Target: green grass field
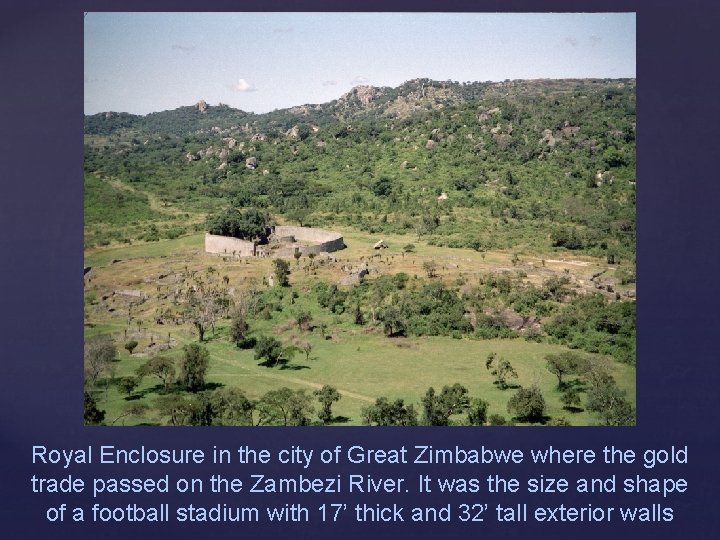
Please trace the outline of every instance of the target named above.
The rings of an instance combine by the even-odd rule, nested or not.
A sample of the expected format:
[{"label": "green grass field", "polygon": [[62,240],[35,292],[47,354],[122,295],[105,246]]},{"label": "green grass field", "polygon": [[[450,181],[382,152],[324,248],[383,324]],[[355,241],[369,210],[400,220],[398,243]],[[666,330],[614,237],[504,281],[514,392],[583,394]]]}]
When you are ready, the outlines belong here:
[{"label": "green grass field", "polygon": [[[547,415],[553,417],[563,416],[574,425],[590,425],[594,420],[586,411],[574,413],[563,410],[556,387],[558,381],[545,367],[544,355],[565,350],[558,346],[514,340],[457,340],[446,338],[391,339],[380,336],[342,334],[336,342],[321,339],[318,334],[310,337],[313,348],[309,361],[302,355],[296,356],[291,363],[283,367],[268,368],[257,364],[251,351],[240,351],[222,338],[212,339],[208,343],[211,359],[206,382],[242,389],[251,398],[258,399],[267,391],[281,386],[312,391],[326,384],[334,385],[344,397],[332,408],[335,415],[347,417],[349,426],[361,424],[361,408],[370,404],[379,396],[402,398],[409,403],[418,403],[430,385],[439,390],[443,385],[461,382],[473,397],[481,397],[490,403],[489,412],[508,416],[506,404],[514,389],[501,390],[492,384],[493,378],[485,367],[485,357],[493,351],[511,362],[523,384],[538,384],[547,402]],[[107,419],[111,421],[122,414],[129,401],[112,385],[105,401],[103,393],[98,405],[107,410]],[[611,371],[621,389],[626,390],[631,401],[635,401],[635,369],[615,362]],[[128,357],[125,353],[118,362],[116,376],[131,376],[145,359]],[[153,389],[158,383],[156,379],[146,378],[138,393]],[[158,423],[159,418],[141,417],[132,421]],[[152,399],[156,392],[149,391],[143,399]]]}]

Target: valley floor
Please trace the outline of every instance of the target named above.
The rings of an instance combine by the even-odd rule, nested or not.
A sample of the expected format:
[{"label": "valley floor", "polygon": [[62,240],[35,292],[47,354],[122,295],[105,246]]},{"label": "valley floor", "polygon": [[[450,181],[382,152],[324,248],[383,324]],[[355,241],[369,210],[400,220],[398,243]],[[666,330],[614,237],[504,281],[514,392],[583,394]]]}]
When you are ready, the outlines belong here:
[{"label": "valley floor", "polygon": [[[258,364],[252,349],[241,350],[229,340],[230,319],[221,319],[205,332],[205,344],[211,356],[205,382],[208,388],[238,388],[251,399],[260,399],[266,392],[283,387],[311,392],[329,384],[337,389],[343,398],[333,404],[334,425],[362,425],[362,410],[383,395],[392,401],[399,398],[421,410],[421,399],[430,385],[438,391],[444,386],[459,383],[466,387],[470,397],[479,397],[490,403],[488,413],[510,417],[506,404],[516,389],[499,389],[485,363],[490,352],[511,362],[519,377],[511,382],[522,386],[537,385],[546,401],[545,415],[551,419],[563,418],[572,425],[598,424],[598,417],[582,407],[564,408],[555,376],[547,370],[545,355],[567,351],[567,347],[544,340],[533,342],[520,337],[509,339],[479,339],[472,337],[385,337],[381,325],[355,325],[347,318],[330,312],[307,300],[317,280],[338,284],[351,268],[367,261],[372,273],[366,279],[401,272],[424,279],[423,262],[433,261],[437,268],[437,279],[447,283],[473,283],[486,272],[524,273],[528,282],[540,283],[552,275],[570,276],[578,291],[594,289],[593,275],[615,272],[599,259],[548,254],[522,254],[513,262],[513,254],[434,247],[408,235],[383,237],[389,248],[379,253],[371,248],[380,238],[351,229],[341,229],[348,247],[327,259],[290,261],[290,287],[282,297],[280,309],[268,319],[256,318],[249,320],[251,334],[273,336],[286,343],[302,340],[312,345],[310,355],[296,354],[290,362],[271,368]],[[164,392],[156,377],[146,377],[129,396],[115,382],[133,375],[156,352],[178,359],[184,344],[198,341],[191,323],[170,324],[157,318],[179,286],[178,275],[196,272],[222,276],[232,297],[249,288],[266,289],[262,278],[271,273],[271,259],[231,259],[204,254],[202,234],[162,241],[86,252],[85,265],[85,335],[112,334],[120,354],[111,373],[99,379],[92,391],[99,409],[106,411],[105,423],[114,425],[167,424],[169,420],[152,405]],[[630,403],[635,404],[635,367],[610,360],[607,368]],[[303,308],[312,315],[312,328],[304,331],[293,324],[293,315]],[[132,355],[122,347],[129,339],[139,342]],[[401,249],[411,242],[416,248],[411,254]],[[457,415],[452,420],[460,424],[464,417]]]}]

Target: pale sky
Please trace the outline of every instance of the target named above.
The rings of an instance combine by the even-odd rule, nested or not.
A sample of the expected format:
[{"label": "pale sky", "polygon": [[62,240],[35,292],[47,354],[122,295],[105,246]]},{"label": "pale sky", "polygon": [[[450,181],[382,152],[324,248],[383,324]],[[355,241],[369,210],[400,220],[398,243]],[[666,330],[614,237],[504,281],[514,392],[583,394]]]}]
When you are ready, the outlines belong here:
[{"label": "pale sky", "polygon": [[395,86],[417,77],[464,82],[546,78],[635,78],[635,13],[582,14],[403,13],[90,13],[84,18],[85,114],[112,111],[144,114],[193,104],[202,98],[211,105],[222,103],[247,111],[261,113],[297,105],[332,101],[356,85]]}]

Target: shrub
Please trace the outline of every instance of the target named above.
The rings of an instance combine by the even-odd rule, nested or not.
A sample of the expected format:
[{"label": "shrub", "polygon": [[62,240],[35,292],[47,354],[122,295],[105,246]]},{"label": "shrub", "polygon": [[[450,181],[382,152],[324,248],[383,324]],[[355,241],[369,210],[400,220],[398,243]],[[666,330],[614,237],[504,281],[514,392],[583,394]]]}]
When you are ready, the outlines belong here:
[{"label": "shrub", "polygon": [[545,407],[545,401],[539,388],[535,384],[529,388],[520,388],[511,398],[508,402],[507,407],[508,412],[514,413],[517,418],[524,421],[533,422],[540,422],[543,418]]},{"label": "shrub", "polygon": [[135,340],[131,340],[127,342],[126,342],[124,346],[124,347],[128,352],[131,356],[133,354],[133,350],[138,346],[138,342]]}]

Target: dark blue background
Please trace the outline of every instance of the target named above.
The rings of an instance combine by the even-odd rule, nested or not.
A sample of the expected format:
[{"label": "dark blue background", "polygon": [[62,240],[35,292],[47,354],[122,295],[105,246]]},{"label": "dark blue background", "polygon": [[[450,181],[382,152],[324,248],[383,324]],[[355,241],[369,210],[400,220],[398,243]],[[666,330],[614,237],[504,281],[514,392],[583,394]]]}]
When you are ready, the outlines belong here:
[{"label": "dark blue background", "polygon": [[[638,146],[638,426],[634,428],[343,429],[143,428],[90,428],[82,426],[82,226],[83,10],[340,10],[330,1],[302,2],[78,1],[46,2],[5,0],[0,21],[0,94],[2,101],[0,132],[0,356],[2,360],[0,375],[0,536],[7,538],[88,537],[101,534],[109,538],[198,537],[213,534],[267,538],[287,534],[297,537],[435,537],[439,535],[507,537],[603,537],[714,538],[720,529],[717,509],[718,383],[718,201],[717,172],[718,74],[716,57],[720,17],[710,1],[568,1],[416,2],[380,1],[344,2],[342,10],[631,11],[637,11]],[[635,449],[689,445],[689,465],[650,471],[629,467],[562,468],[457,466],[452,474],[483,477],[492,472],[520,478],[540,474],[570,477],[637,472],[646,476],[684,476],[689,482],[688,494],[665,503],[675,508],[675,521],[653,525],[583,524],[504,526],[491,519],[476,525],[362,525],[347,517],[334,527],[221,525],[61,525],[45,522],[44,507],[73,498],[32,496],[28,479],[33,473],[58,469],[32,469],[30,448],[34,444],[71,449],[100,443],[128,447],[236,447],[243,444],[277,450],[295,444],[318,449],[354,444],[384,448],[423,444],[526,449],[552,444],[570,448],[600,448],[608,444]],[[414,478],[417,473],[450,474],[451,469],[345,468],[341,471]],[[343,495],[270,500],[237,498],[232,503],[301,502],[313,510],[322,502],[347,502],[349,497]],[[211,467],[159,470],[148,467],[134,470],[150,475],[207,476]],[[576,498],[575,503],[615,506],[637,498],[621,496]],[[451,502],[504,502],[501,497],[483,495],[457,498]],[[411,494],[400,502],[405,506],[432,505],[434,500]],[[567,497],[524,498],[532,504],[556,505]],[[298,474],[298,469],[265,465],[260,472]],[[81,468],[76,473],[106,475],[108,471]],[[312,469],[304,474],[331,475],[340,471]],[[359,501],[372,503],[395,500],[369,497]],[[646,503],[664,502],[658,497],[645,497]],[[202,505],[219,501],[205,496]]]}]

